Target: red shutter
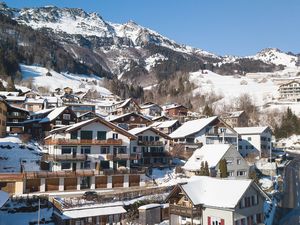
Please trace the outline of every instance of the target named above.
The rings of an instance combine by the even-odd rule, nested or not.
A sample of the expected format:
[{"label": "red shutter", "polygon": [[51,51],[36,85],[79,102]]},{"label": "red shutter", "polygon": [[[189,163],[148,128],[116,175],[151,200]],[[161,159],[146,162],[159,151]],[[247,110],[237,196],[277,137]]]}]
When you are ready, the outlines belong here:
[{"label": "red shutter", "polygon": [[211,217],[208,217],[208,225],[211,225]]},{"label": "red shutter", "polygon": [[221,219],[221,225],[225,225],[225,223],[224,219]]}]

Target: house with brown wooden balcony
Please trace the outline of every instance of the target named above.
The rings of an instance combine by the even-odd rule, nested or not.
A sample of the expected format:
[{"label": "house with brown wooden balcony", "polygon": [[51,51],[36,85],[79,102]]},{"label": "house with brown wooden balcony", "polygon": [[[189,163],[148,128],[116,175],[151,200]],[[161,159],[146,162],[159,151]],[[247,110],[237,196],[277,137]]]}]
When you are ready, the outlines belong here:
[{"label": "house with brown wooden balcony", "polygon": [[169,166],[171,162],[171,156],[169,152],[169,143],[170,137],[158,130],[152,127],[140,127],[129,130],[130,133],[134,135],[138,138],[136,150],[137,152],[141,152],[141,158],[135,161],[135,163],[146,166]]},{"label": "house with brown wooden balcony", "polygon": [[260,224],[264,222],[264,204],[266,200],[270,200],[268,196],[262,191],[254,181],[248,179],[244,180],[228,179],[222,179],[203,176],[194,176],[187,183],[177,184],[167,198],[167,202],[169,202],[169,210],[170,214],[169,223],[171,225],[185,224],[204,225],[221,225]]},{"label": "house with brown wooden balcony", "polygon": [[144,127],[149,126],[152,122],[149,118],[141,114],[135,112],[132,112],[117,116],[109,116],[107,119],[111,122],[127,130],[129,130],[138,127]]}]

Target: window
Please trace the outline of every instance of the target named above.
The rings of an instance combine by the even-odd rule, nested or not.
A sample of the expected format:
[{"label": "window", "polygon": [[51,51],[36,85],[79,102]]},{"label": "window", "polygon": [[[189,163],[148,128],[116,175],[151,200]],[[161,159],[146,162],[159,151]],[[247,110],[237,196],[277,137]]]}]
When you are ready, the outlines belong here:
[{"label": "window", "polygon": [[233,177],[234,176],[234,172],[232,171],[228,171],[227,175],[228,173],[228,177]]},{"label": "window", "polygon": [[227,164],[228,165],[232,165],[233,163],[233,159],[231,158],[227,158],[229,159],[225,159]]},{"label": "window", "polygon": [[90,169],[91,167],[91,162],[89,161],[84,161],[86,162],[82,162],[81,165],[81,169]]},{"label": "window", "polygon": [[97,140],[106,140],[106,131],[98,131],[97,134]]},{"label": "window", "polygon": [[63,119],[66,120],[70,120],[71,118],[70,114],[63,114]]},{"label": "window", "polygon": [[155,136],[155,141],[159,141],[159,136]]},{"label": "window", "polygon": [[18,119],[13,119],[12,122],[14,123],[18,123]]},{"label": "window", "polygon": [[77,139],[78,135],[78,132],[76,131],[72,132],[71,133],[71,139]]},{"label": "window", "polygon": [[246,176],[246,171],[237,171],[237,176]]},{"label": "window", "polygon": [[72,152],[72,148],[68,147],[62,147],[62,154],[71,154]]},{"label": "window", "polygon": [[58,120],[56,120],[55,124],[58,125],[62,125],[62,121]]},{"label": "window", "polygon": [[253,139],[250,137],[248,137],[247,140],[250,141]]},{"label": "window", "polygon": [[241,163],[241,159],[237,159],[237,164],[240,165]]},{"label": "window", "polygon": [[118,139],[118,133],[113,133],[113,137],[111,138],[115,139]]},{"label": "window", "polygon": [[135,145],[133,148],[133,153],[136,153],[137,151],[137,147]]},{"label": "window", "polygon": [[138,141],[142,141],[143,136],[142,138],[142,136],[138,136]]},{"label": "window", "polygon": [[101,146],[100,149],[100,153],[103,154],[109,154],[110,150],[109,146]]},{"label": "window", "polygon": [[241,145],[239,145],[239,150],[242,150],[243,148],[243,146]]},{"label": "window", "polygon": [[150,141],[153,142],[154,141],[154,137],[152,136],[150,136]]},{"label": "window", "polygon": [[81,149],[81,154],[90,154],[91,152],[91,147],[89,146],[82,146]]},{"label": "window", "polygon": [[81,131],[81,135],[80,135],[82,140],[92,140],[93,136],[93,131]]},{"label": "window", "polygon": [[61,169],[63,170],[67,169],[71,169],[71,163],[67,162],[62,162],[61,165]]}]

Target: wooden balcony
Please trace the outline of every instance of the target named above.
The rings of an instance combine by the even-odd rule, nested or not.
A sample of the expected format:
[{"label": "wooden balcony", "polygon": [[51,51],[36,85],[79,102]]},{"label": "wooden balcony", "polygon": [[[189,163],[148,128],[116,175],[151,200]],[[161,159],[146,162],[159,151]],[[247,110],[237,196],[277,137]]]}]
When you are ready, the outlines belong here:
[{"label": "wooden balcony", "polygon": [[45,145],[122,145],[122,139],[116,139],[98,140],[87,140],[69,139],[60,138],[58,139],[46,139],[45,141]]},{"label": "wooden balcony", "polygon": [[133,153],[131,154],[106,154],[106,159],[109,160],[113,160],[111,161],[118,160],[137,160],[141,158],[141,154],[139,153]]},{"label": "wooden balcony", "polygon": [[145,146],[163,146],[164,145],[162,141],[138,141],[138,145]]},{"label": "wooden balcony", "polygon": [[24,173],[24,177],[29,178],[47,178],[66,177],[70,177],[89,176],[93,176],[97,174],[95,171],[91,170],[78,170],[74,171],[55,171],[57,172],[47,171],[29,172]]},{"label": "wooden balcony", "polygon": [[77,155],[70,154],[54,155],[44,154],[42,157],[42,161],[83,161],[87,160],[87,155],[83,154],[75,154]]},{"label": "wooden balcony", "polygon": [[201,210],[194,207],[195,208],[189,207],[187,207],[179,205],[170,204],[169,208],[170,212],[170,214],[181,215],[179,216],[189,217],[189,218],[197,216],[201,216]]},{"label": "wooden balcony", "polygon": [[130,168],[116,169],[118,170],[112,169],[103,169],[99,172],[100,176],[101,174],[106,175],[113,175],[130,174],[145,174],[147,172],[147,168],[145,167],[141,167],[137,168],[132,168],[128,169]]}]

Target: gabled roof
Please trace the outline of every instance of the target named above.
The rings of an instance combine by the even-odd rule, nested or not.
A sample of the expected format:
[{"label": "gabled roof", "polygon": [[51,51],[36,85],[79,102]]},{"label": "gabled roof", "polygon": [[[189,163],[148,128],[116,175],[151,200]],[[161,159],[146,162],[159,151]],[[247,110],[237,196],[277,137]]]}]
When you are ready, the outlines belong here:
[{"label": "gabled roof", "polygon": [[133,112],[129,112],[131,113],[127,113],[119,116],[114,117],[109,119],[110,122],[113,122],[119,119],[130,115],[134,115],[139,117],[143,117],[142,118],[149,121],[150,122],[151,120],[143,115]]},{"label": "gabled roof", "polygon": [[88,120],[76,123],[72,125],[68,125],[51,131],[50,133],[54,134],[52,133],[66,132],[68,133],[79,129],[92,123],[97,122],[109,127],[115,131],[120,133],[132,139],[136,139],[138,138],[134,135],[125,130],[106,120],[100,117],[96,117]]},{"label": "gabled roof", "polygon": [[186,122],[172,133],[169,136],[172,138],[182,138],[191,135],[200,131],[204,128],[209,124],[218,118],[217,116],[213,116],[213,117],[204,118],[195,120],[193,120]]},{"label": "gabled roof", "polygon": [[169,105],[165,107],[165,110],[168,110],[176,108],[182,107],[186,109],[188,108],[180,104],[171,104],[173,105]]},{"label": "gabled roof", "polygon": [[150,101],[149,104],[146,104],[140,105],[141,110],[142,109],[146,109],[154,106],[159,107],[162,111],[162,107],[159,105],[155,103],[150,104]]},{"label": "gabled roof", "polygon": [[187,195],[194,205],[200,205],[216,207],[225,208],[235,208],[244,194],[250,186],[252,184],[252,180],[248,179],[243,180],[239,179],[221,179],[204,176],[193,176],[188,183],[180,185],[182,189]]},{"label": "gabled roof", "polygon": [[132,101],[132,103],[133,101],[135,105],[136,104],[139,108],[140,106],[131,98],[124,100],[124,102],[120,104],[117,108],[123,108],[124,107]]},{"label": "gabled roof", "polygon": [[54,110],[56,108],[47,108],[49,109],[44,109],[39,111],[33,112],[31,112],[31,116],[33,116],[42,115],[50,112]]},{"label": "gabled roof", "polygon": [[63,107],[55,108],[54,110],[49,113],[46,117],[42,119],[39,123],[45,123],[50,122],[54,120],[56,118],[67,109],[67,106],[65,106]]},{"label": "gabled roof", "polygon": [[164,115],[160,116],[154,117],[153,116],[152,121],[156,121],[161,119],[164,118],[167,120],[172,120],[170,118]]},{"label": "gabled roof", "polygon": [[152,127],[163,128],[167,128],[171,127],[179,121],[177,120],[169,120],[167,121],[159,122],[155,122],[152,124],[151,125]]},{"label": "gabled roof", "polygon": [[149,127],[140,127],[134,128],[130,130],[128,130],[128,132],[134,135],[138,135],[148,130],[150,130],[155,133],[161,136],[166,139],[170,139],[171,138],[167,135],[156,129],[152,127],[148,126]]},{"label": "gabled roof", "polygon": [[234,129],[237,133],[241,135],[244,134],[260,134],[264,132],[265,130],[270,129],[268,126],[264,126],[262,127],[235,127]]},{"label": "gabled roof", "polygon": [[241,110],[243,111],[239,111],[229,112],[224,115],[225,118],[233,118],[241,116],[245,111]]},{"label": "gabled roof", "polygon": [[95,114],[93,115],[100,117],[99,115],[92,111],[91,111],[84,113],[76,117],[80,118],[91,113],[91,114]]},{"label": "gabled roof", "polygon": [[201,166],[201,162],[203,162],[207,161],[209,168],[213,168],[216,167],[227,151],[229,150],[230,146],[229,144],[216,144],[212,145],[205,145],[195,151],[192,156],[191,156],[183,167],[183,169],[190,171],[199,171]]}]

